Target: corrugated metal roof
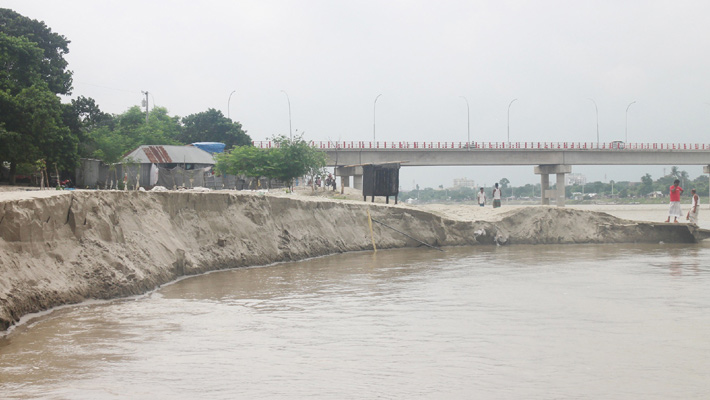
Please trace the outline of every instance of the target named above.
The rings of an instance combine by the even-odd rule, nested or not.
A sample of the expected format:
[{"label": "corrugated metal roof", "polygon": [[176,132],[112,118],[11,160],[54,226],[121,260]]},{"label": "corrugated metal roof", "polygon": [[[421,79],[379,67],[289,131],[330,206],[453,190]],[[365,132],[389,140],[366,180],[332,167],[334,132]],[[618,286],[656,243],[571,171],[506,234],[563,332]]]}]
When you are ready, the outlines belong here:
[{"label": "corrugated metal roof", "polygon": [[130,158],[135,162],[143,164],[148,163],[162,164],[173,163],[208,164],[212,165],[215,164],[213,156],[209,153],[197,147],[191,146],[159,145],[145,145],[137,148],[124,157],[124,160]]}]

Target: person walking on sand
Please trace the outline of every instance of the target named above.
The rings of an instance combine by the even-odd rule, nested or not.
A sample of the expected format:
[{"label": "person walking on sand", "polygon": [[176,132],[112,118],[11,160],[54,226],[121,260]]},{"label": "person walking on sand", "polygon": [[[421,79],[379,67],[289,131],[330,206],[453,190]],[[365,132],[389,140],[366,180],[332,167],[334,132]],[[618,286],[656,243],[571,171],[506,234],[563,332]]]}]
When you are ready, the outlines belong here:
[{"label": "person walking on sand", "polygon": [[480,207],[484,207],[485,205],[486,197],[483,186],[482,188],[481,186],[480,191],[477,195],[478,201]]},{"label": "person walking on sand", "polygon": [[696,192],[696,189],[691,189],[691,208],[686,217],[690,224],[697,226],[698,224],[698,216],[700,208],[699,207],[699,197]]},{"label": "person walking on sand", "polygon": [[497,208],[501,207],[501,190],[498,183],[495,183],[495,186],[493,190],[493,208]]},{"label": "person walking on sand", "polygon": [[680,182],[677,178],[673,184],[670,188],[670,199],[669,216],[665,222],[670,222],[670,218],[674,216],[674,223],[678,223],[678,218],[682,217],[682,213],[680,203],[680,197],[684,190],[679,186]]}]

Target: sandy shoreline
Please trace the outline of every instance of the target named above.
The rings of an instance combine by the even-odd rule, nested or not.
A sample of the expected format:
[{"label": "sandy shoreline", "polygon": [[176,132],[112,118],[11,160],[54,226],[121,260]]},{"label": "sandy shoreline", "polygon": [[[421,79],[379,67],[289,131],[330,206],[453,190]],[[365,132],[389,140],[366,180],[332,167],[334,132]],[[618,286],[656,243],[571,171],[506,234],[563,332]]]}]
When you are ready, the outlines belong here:
[{"label": "sandy shoreline", "polygon": [[[624,204],[612,205],[569,205],[564,208],[585,211],[603,212],[619,218],[642,222],[664,222],[668,215],[668,205],[662,204],[640,204],[628,205]],[[498,221],[506,215],[513,211],[533,207],[543,207],[532,205],[505,205],[497,209],[487,206],[483,208],[473,205],[449,204],[428,204],[417,207],[423,210],[434,212],[453,219]],[[701,210],[699,216],[699,227],[710,230],[710,211],[707,205],[701,205]],[[684,215],[691,207],[685,204],[682,208]],[[688,222],[684,218],[678,221],[684,224]]]}]

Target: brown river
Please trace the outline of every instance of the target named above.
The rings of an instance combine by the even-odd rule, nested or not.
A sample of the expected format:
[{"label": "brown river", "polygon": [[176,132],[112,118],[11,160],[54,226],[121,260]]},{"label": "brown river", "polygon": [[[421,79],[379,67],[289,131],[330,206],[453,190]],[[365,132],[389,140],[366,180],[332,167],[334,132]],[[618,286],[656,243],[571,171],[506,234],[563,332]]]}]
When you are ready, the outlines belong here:
[{"label": "brown river", "polygon": [[185,279],[140,297],[65,307],[33,319],[0,338],[0,398],[7,399],[373,399],[701,399],[710,397],[710,243],[695,245],[581,245],[446,248],[444,253],[425,248],[344,254],[293,263],[225,271]]}]

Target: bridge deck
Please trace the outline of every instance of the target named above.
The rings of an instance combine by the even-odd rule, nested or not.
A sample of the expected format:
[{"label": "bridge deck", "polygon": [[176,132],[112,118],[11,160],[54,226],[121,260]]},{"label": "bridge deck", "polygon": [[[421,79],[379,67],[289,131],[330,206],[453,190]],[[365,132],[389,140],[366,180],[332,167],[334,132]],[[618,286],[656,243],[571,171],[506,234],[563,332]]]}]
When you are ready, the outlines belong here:
[{"label": "bridge deck", "polygon": [[[461,142],[311,142],[312,146],[323,149],[328,156],[328,166],[406,161],[406,166],[443,166],[538,165],[710,165],[710,144],[700,143],[622,143],[618,142],[604,143],[576,142],[518,142],[512,143],[474,142],[469,144]],[[274,142],[255,142],[255,147],[268,148],[273,147]]]}]

